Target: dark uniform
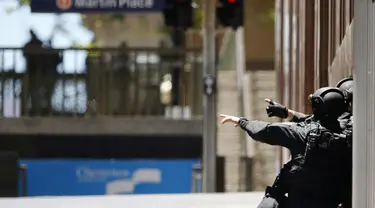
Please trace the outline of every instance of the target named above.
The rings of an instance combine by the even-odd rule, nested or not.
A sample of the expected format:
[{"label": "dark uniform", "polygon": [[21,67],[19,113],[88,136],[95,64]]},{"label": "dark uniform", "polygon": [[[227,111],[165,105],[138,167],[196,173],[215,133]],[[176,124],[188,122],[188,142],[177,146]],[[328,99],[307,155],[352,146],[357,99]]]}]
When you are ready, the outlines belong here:
[{"label": "dark uniform", "polygon": [[[344,133],[346,137],[349,148],[348,150],[348,154],[346,160],[350,161],[349,162],[347,168],[348,170],[344,170],[348,172],[347,178],[349,178],[346,182],[348,191],[344,196],[344,201],[343,199],[342,207],[347,208],[351,208],[352,206],[352,145],[353,123],[353,117],[351,113],[345,113],[347,114],[341,116],[340,119],[341,118],[340,122],[342,127],[345,128]],[[354,81],[352,77],[348,77],[341,80],[337,83],[336,87],[342,90],[349,105],[352,105],[354,82]]]},{"label": "dark uniform", "polygon": [[[290,171],[284,173],[286,178],[291,179],[282,181],[287,185],[279,184],[281,188],[286,188],[282,191],[280,191],[278,198],[283,197],[283,192],[288,194],[288,199],[286,203],[288,207],[307,207],[306,204],[311,205],[310,207],[337,207],[340,202],[339,197],[340,196],[336,191],[341,189],[339,187],[342,181],[340,180],[341,168],[335,167],[341,165],[334,162],[338,161],[332,158],[325,163],[319,163],[319,167],[313,167],[312,170],[303,170],[303,177],[298,177],[294,174],[299,171],[306,148],[307,138],[308,134],[317,129],[320,124],[314,121],[297,123],[270,123],[259,121],[249,121],[244,118],[240,118],[240,127],[245,130],[254,140],[266,143],[272,145],[278,145],[288,148],[291,152],[292,158],[292,162],[287,164],[288,167],[283,171],[288,170]],[[336,127],[332,126],[329,130],[330,132],[341,133],[341,129],[337,123]],[[339,159],[338,154],[334,155]],[[318,170],[321,174],[316,174]],[[324,172],[323,169],[322,164],[324,164]],[[340,169],[340,172],[335,171]],[[328,192],[323,192],[324,189]]]},{"label": "dark uniform", "polygon": [[[353,118],[351,114],[346,112],[338,118],[339,125],[343,131],[339,136],[342,143],[341,148],[338,152],[340,152],[340,156],[345,163],[341,164],[342,172],[346,175],[342,177],[341,185],[343,186],[342,190],[344,191],[341,202],[343,208],[351,207],[351,190],[352,182],[351,184],[352,172],[352,159],[351,161],[352,153],[352,122]],[[289,174],[295,162],[293,159],[284,165],[279,174],[276,178],[272,187],[267,187],[266,192],[266,197],[269,198],[260,204],[259,208],[266,208],[279,207],[270,205],[271,203],[275,204],[274,199],[278,204],[282,204],[286,199],[284,196],[287,192],[289,186],[288,181],[293,180],[288,177],[293,177],[293,174]],[[300,113],[291,120],[294,122],[304,122],[314,118],[313,116]]]},{"label": "dark uniform", "polygon": [[[342,156],[345,155],[343,145],[347,144],[338,135],[342,135],[342,129],[337,119],[338,115],[344,113],[345,107],[334,109],[330,109],[328,112],[336,111],[334,116],[328,118],[316,113],[323,110],[315,110],[316,117],[312,116],[303,122],[295,123],[291,122],[287,123],[271,123],[259,121],[249,121],[245,118],[241,118],[239,124],[254,140],[266,143],[272,145],[277,145],[285,147],[291,151],[292,159],[281,173],[283,179],[272,187],[268,187],[266,191],[266,198],[262,201],[267,201],[269,194],[278,199],[277,201],[270,200],[266,205],[262,204],[258,207],[288,207],[292,208],[309,207],[336,208],[342,201],[342,191],[344,187],[342,183],[346,176],[342,171],[343,167],[347,164],[346,160],[342,160]],[[343,102],[343,93],[336,88],[327,88],[322,91],[342,96]],[[286,192],[289,198],[284,197]]]},{"label": "dark uniform", "polygon": [[[342,131],[342,133],[338,135],[340,140],[340,147],[335,157],[339,159],[344,162],[340,164],[341,177],[339,182],[341,187],[340,190],[341,190],[339,198],[341,206],[345,208],[351,207],[352,173],[352,159],[351,161],[352,153],[352,124],[353,118],[351,114],[345,111],[338,119],[339,124]],[[271,187],[267,187],[266,192],[266,196],[258,208],[268,208],[285,207],[285,203],[287,199],[285,195],[288,191],[293,181],[295,176],[293,172],[293,168],[300,163],[299,158],[292,155],[292,159],[284,165],[279,174],[276,178],[273,185]],[[295,115],[291,122],[309,122],[310,119],[314,119],[312,115],[308,115],[301,113],[295,113]],[[280,206],[275,206],[276,203]]]},{"label": "dark uniform", "polygon": [[[348,208],[351,207],[352,181],[352,147],[352,127],[353,119],[351,113],[345,111],[338,119],[341,129],[343,129],[343,134],[340,135],[340,142],[343,142],[339,151],[340,151],[342,157],[342,161],[346,161],[346,164],[342,164],[341,168],[344,174],[342,177],[341,202],[340,207]],[[286,201],[286,197],[284,196],[289,185],[286,181],[290,181],[293,174],[290,174],[292,165],[294,161],[292,160],[283,166],[272,187],[267,187],[265,197],[260,204],[258,208],[266,208],[283,207],[284,202]],[[347,104],[352,104],[353,78],[346,78],[339,81],[336,87],[343,91]],[[282,118],[286,118],[288,115],[288,109],[285,107],[275,102],[270,102],[266,109],[269,117],[276,116]],[[314,118],[312,115],[308,115],[298,112],[294,112],[294,116],[291,122],[303,122],[310,118]]]}]

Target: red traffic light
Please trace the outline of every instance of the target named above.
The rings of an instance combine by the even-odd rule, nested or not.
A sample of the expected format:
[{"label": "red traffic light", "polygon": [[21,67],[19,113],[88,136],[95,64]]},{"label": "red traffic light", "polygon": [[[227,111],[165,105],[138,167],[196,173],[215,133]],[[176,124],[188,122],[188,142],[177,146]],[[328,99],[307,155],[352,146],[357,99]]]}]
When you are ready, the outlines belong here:
[{"label": "red traffic light", "polygon": [[228,0],[228,3],[235,3],[237,1],[235,0]]}]

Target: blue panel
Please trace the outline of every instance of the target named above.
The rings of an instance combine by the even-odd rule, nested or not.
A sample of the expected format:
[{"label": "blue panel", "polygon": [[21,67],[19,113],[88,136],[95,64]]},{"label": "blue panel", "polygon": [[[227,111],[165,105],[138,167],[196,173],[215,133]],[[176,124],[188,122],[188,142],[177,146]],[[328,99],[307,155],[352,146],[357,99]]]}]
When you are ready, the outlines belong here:
[{"label": "blue panel", "polygon": [[187,193],[191,192],[192,175],[192,167],[200,162],[197,160],[153,160],[149,161],[145,160],[22,160],[20,164],[26,164],[28,169],[27,173],[28,179],[28,196],[55,195],[93,195],[116,194],[179,193]]},{"label": "blue panel", "polygon": [[39,13],[88,13],[93,12],[97,13],[128,12],[156,12],[161,11],[164,7],[164,0],[31,0],[31,11]]}]

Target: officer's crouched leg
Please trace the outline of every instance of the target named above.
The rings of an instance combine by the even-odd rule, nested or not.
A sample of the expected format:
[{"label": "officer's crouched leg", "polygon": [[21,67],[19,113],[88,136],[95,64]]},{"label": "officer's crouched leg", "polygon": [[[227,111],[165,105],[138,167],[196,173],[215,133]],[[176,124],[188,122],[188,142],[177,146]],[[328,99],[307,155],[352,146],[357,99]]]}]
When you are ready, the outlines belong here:
[{"label": "officer's crouched leg", "polygon": [[279,202],[278,204],[277,200],[270,196],[265,196],[262,200],[260,204],[256,207],[259,208],[279,208]]}]

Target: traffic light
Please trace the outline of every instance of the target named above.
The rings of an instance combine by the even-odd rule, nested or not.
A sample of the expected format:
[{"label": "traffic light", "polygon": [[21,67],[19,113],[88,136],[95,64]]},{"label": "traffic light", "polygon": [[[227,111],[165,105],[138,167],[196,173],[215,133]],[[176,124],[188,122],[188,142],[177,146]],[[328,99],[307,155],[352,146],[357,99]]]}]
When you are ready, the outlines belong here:
[{"label": "traffic light", "polygon": [[165,3],[165,7],[163,11],[165,23],[168,26],[176,28],[181,28],[185,29],[191,27],[193,24],[193,13],[192,0],[166,0]]},{"label": "traffic light", "polygon": [[243,9],[244,11],[243,4],[243,0],[219,0],[216,12],[217,19],[219,23],[220,24],[225,27],[233,27],[231,28],[236,29],[239,27],[243,25]]}]

